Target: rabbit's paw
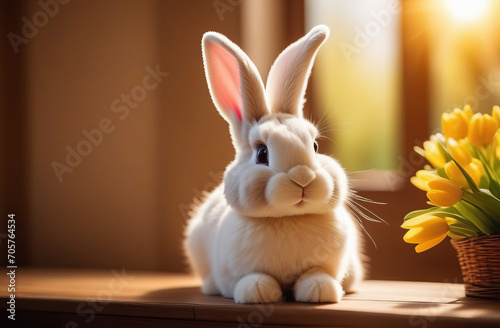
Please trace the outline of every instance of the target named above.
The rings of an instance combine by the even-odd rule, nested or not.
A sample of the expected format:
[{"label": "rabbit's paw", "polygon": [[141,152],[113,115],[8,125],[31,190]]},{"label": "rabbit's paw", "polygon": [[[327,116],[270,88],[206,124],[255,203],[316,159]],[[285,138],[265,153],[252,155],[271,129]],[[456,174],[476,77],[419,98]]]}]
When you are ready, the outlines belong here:
[{"label": "rabbit's paw", "polygon": [[255,274],[250,274],[242,278],[235,286],[234,299],[236,303],[267,303],[278,302],[282,300],[282,291],[280,286],[276,280],[272,277],[264,274],[254,273]]},{"label": "rabbit's paw", "polygon": [[343,290],[341,284],[331,276],[321,272],[317,272],[310,274],[305,274],[298,279],[295,285],[294,294],[296,301],[303,302],[313,302],[311,303],[327,302],[336,303],[340,301],[343,295]]}]

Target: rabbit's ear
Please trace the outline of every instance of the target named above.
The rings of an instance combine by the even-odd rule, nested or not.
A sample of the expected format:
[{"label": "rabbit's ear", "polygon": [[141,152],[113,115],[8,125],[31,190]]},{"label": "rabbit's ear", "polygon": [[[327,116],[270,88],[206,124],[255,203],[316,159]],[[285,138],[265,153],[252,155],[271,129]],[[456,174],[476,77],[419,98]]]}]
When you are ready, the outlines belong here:
[{"label": "rabbit's ear", "polygon": [[265,92],[263,83],[257,69],[253,63],[243,51],[236,45],[224,36],[215,32],[208,32],[203,35],[202,43],[203,57],[207,81],[212,99],[220,114],[230,123],[233,136],[241,135],[242,127],[250,125],[242,123],[249,123],[253,121],[257,121],[264,115],[269,113],[265,99]]},{"label": "rabbit's ear", "polygon": [[270,110],[274,113],[287,113],[302,117],[302,109],[308,80],[316,54],[323,42],[328,38],[329,30],[327,26],[323,25],[318,25],[311,30],[308,34],[286,48],[278,57],[271,68],[267,81],[266,90],[266,94]]}]

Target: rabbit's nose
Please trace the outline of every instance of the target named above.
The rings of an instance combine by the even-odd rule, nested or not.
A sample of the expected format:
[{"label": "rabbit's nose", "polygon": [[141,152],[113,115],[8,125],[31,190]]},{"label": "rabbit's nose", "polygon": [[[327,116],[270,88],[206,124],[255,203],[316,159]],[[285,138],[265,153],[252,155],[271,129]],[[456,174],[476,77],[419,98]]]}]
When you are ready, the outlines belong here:
[{"label": "rabbit's nose", "polygon": [[316,178],[316,173],[305,165],[297,165],[288,171],[287,176],[294,182],[303,188],[305,187]]}]

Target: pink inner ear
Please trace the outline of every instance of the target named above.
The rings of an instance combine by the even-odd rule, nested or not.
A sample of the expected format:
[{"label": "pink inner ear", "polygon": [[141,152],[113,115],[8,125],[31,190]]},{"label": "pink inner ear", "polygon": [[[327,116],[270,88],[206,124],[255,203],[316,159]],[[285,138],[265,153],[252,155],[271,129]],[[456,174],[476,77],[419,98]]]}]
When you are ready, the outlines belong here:
[{"label": "pink inner ear", "polygon": [[228,115],[230,110],[235,113],[240,121],[242,120],[242,115],[241,110],[242,106],[240,82],[239,70],[239,66],[237,61],[232,54],[216,43],[209,42],[206,46],[208,66],[212,91],[214,96],[219,104]]}]

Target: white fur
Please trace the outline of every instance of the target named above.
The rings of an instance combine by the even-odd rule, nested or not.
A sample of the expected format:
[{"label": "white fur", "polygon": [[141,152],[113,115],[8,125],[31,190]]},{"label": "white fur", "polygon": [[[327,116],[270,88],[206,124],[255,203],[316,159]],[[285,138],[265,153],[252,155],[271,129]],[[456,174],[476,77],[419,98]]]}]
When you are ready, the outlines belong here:
[{"label": "white fur", "polygon": [[[301,105],[309,72],[315,54],[329,33],[325,26],[318,26],[307,35],[285,50],[275,61],[272,85],[281,84],[280,88],[272,87],[266,91],[267,101],[256,80],[258,73],[248,57],[234,44],[218,33],[210,32],[203,37],[203,54],[209,88],[216,108],[229,121],[237,158],[226,168],[223,183],[213,191],[195,212],[186,229],[185,247],[192,267],[203,279],[202,292],[206,294],[221,294],[240,303],[279,302],[285,290],[293,289],[295,300],[305,302],[339,302],[345,290],[352,293],[363,276],[363,269],[359,256],[358,230],[345,205],[348,189],[346,174],[338,162],[327,156],[315,153],[314,142],[318,134],[316,127],[302,117]],[[269,153],[269,165],[256,164],[258,145],[266,145]],[[300,71],[296,76],[289,71],[290,67]],[[284,89],[292,101],[280,94]],[[275,104],[280,101],[286,103],[284,108]],[[269,98],[274,105],[273,110],[268,107]]]},{"label": "white fur", "polygon": [[[305,36],[296,42],[292,44],[281,53],[271,68],[269,74],[266,86],[266,94],[271,111],[301,115],[302,111],[303,99],[302,97],[306,90],[308,77],[311,71],[316,54],[319,48],[328,37],[329,31],[327,27],[321,25],[315,27]],[[289,83],[282,83],[286,81]]]}]

